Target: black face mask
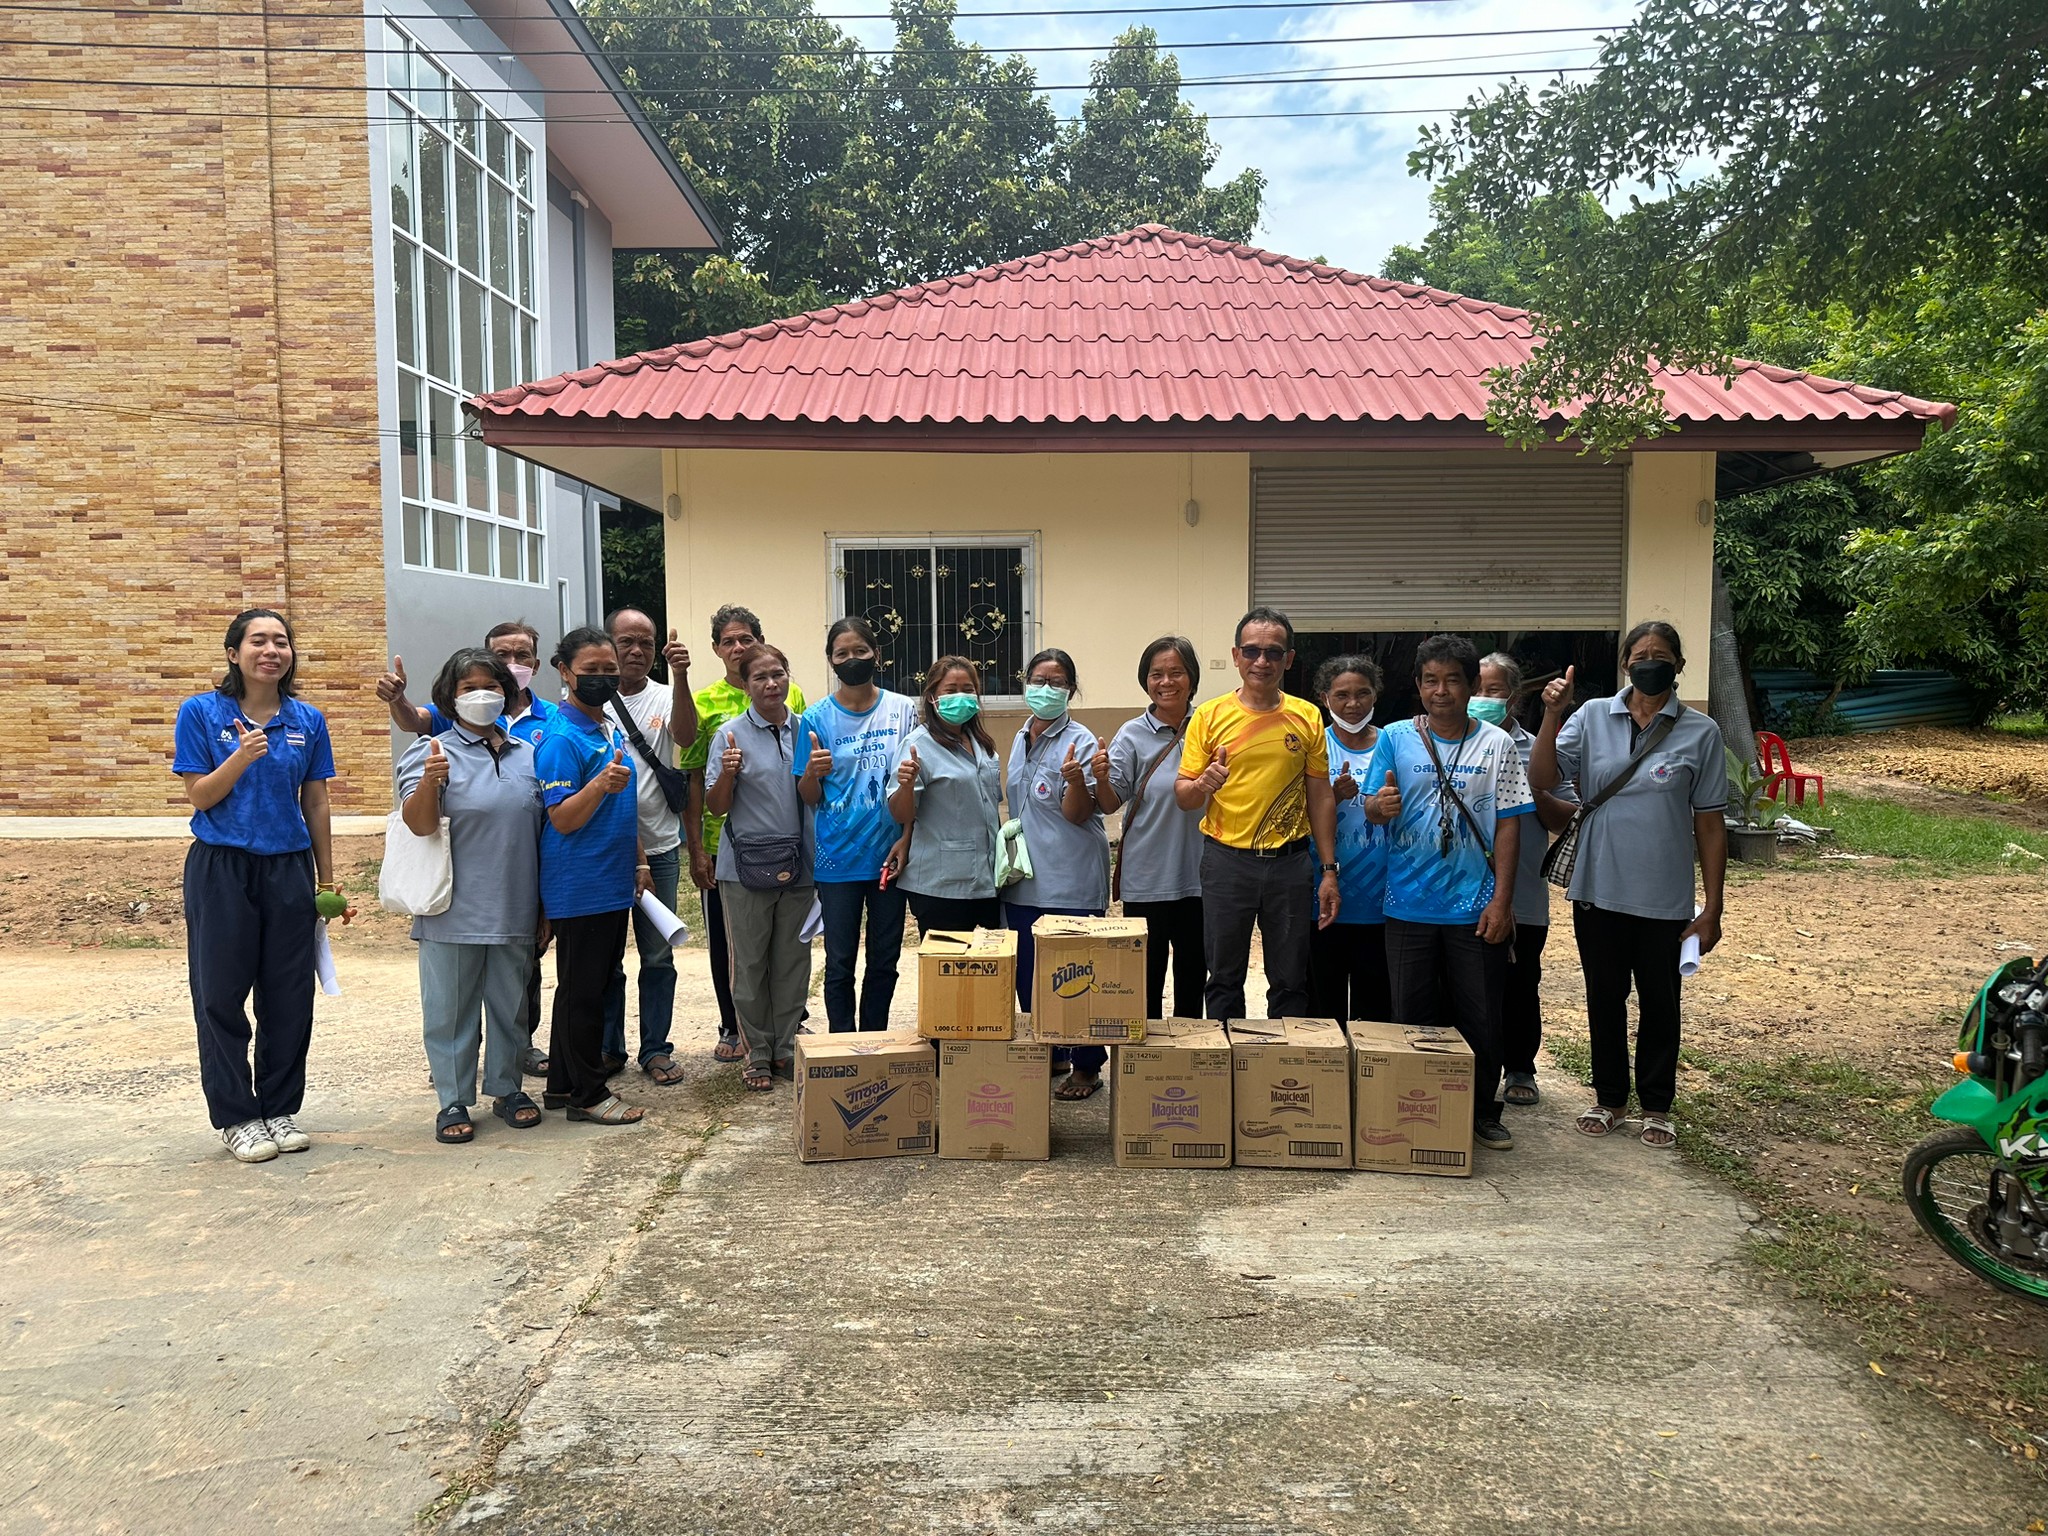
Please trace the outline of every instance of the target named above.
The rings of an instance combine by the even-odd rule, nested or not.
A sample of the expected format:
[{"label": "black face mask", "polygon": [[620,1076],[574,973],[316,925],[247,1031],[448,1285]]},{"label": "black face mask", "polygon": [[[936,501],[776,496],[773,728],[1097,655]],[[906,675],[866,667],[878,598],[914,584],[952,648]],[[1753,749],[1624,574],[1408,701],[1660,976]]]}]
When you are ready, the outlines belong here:
[{"label": "black face mask", "polygon": [[575,677],[573,685],[574,695],[578,702],[592,709],[602,708],[618,694],[619,678],[613,674],[584,674]]},{"label": "black face mask", "polygon": [[1629,669],[1629,680],[1637,692],[1649,696],[1657,696],[1669,692],[1675,683],[1677,668],[1673,662],[1662,660],[1649,660],[1632,664]]},{"label": "black face mask", "polygon": [[833,671],[843,685],[856,688],[865,686],[872,682],[879,666],[874,657],[852,659],[834,664]]}]

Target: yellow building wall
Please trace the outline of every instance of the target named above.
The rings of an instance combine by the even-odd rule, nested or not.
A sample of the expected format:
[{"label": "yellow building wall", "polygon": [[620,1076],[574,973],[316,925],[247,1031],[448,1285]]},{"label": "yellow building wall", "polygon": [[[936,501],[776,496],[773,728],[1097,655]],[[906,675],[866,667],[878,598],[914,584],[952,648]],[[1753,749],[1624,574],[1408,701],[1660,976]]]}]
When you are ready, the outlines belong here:
[{"label": "yellow building wall", "polygon": [[[693,675],[700,686],[721,674],[709,648],[708,617],[721,603],[739,602],[759,613],[768,637],[789,654],[796,678],[810,697],[826,691],[823,632],[839,611],[829,546],[833,536],[1021,533],[1037,536],[1036,630],[1029,649],[1052,644],[1073,654],[1083,687],[1084,719],[1129,717],[1147,702],[1135,678],[1144,644],[1167,632],[1189,635],[1204,661],[1203,693],[1224,686],[1232,629],[1247,601],[1250,473],[1247,454],[947,454],[676,449],[666,454],[665,489],[677,499],[666,522],[667,610],[693,651]],[[1200,519],[1190,528],[1183,511],[1192,494]]]},{"label": "yellow building wall", "polygon": [[1705,708],[1709,689],[1715,482],[1715,454],[1655,451],[1635,453],[1629,469],[1628,516],[1622,628],[1653,619],[1671,622],[1684,640],[1687,664],[1678,687],[1686,703]]}]

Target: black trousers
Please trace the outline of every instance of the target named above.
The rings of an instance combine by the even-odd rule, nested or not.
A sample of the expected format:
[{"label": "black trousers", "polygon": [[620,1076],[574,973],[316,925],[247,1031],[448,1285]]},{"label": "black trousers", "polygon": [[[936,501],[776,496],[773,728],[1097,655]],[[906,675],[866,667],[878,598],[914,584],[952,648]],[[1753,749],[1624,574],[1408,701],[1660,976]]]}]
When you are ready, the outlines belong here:
[{"label": "black trousers", "polygon": [[1548,934],[1548,925],[1517,925],[1514,947],[1514,963],[1507,968],[1502,1007],[1502,1054],[1504,1072],[1534,1075],[1536,1057],[1542,1041],[1542,1023],[1539,992],[1541,961]]},{"label": "black trousers", "polygon": [[1246,1018],[1245,986],[1254,925],[1261,935],[1267,984],[1266,1018],[1307,1016],[1310,935],[1315,929],[1314,855],[1307,847],[1278,857],[1263,857],[1205,839],[1199,864],[1203,896],[1205,960],[1209,974],[1205,990],[1207,1017],[1213,1020]]},{"label": "black trousers", "polygon": [[541,1007],[542,977],[540,956],[536,955],[531,967],[522,1004],[522,1023],[530,1042],[536,1035],[541,1019]]},{"label": "black trousers", "polygon": [[1498,1121],[1502,1113],[1500,1019],[1505,974],[1509,967],[1510,945],[1489,943],[1479,938],[1472,923],[1424,924],[1388,918],[1385,941],[1395,1023],[1419,1027],[1456,1026],[1475,1057],[1474,1122]]},{"label": "black trousers", "polygon": [[630,909],[553,920],[557,972],[546,1093],[566,1097],[566,1103],[585,1109],[602,1102],[611,1094],[603,1061],[604,997],[614,969],[622,963]]},{"label": "black trousers", "polygon": [[[1202,899],[1198,896],[1169,901],[1122,903],[1123,915],[1144,921],[1147,929],[1147,1017],[1157,1019],[1169,1017],[1202,1018],[1206,973]],[[1164,1010],[1164,994],[1170,964],[1172,971],[1175,1013],[1169,1016]]]},{"label": "black trousers", "polygon": [[[202,1088],[212,1126],[223,1129],[255,1119],[296,1114],[302,1107],[315,994],[315,875],[311,852],[265,855],[195,841],[184,864],[183,903],[188,933],[188,977],[193,1000]],[[254,991],[254,1075],[251,1071],[252,1028],[244,1006]]]},{"label": "black trousers", "polygon": [[1688,921],[1645,918],[1574,902],[1574,928],[1585,980],[1595,1096],[1599,1104],[1615,1109],[1626,1108],[1629,1093],[1630,1063],[1627,999],[1632,985],[1639,1003],[1634,1075],[1637,1097],[1644,1114],[1668,1115],[1674,1102],[1680,1042],[1680,938]]},{"label": "black trousers", "polygon": [[1384,923],[1348,924],[1341,921],[1312,933],[1310,941],[1310,1016],[1339,1020],[1390,1020],[1392,1005],[1386,953]]},{"label": "black trousers", "polygon": [[906,894],[911,912],[918,926],[920,938],[934,929],[944,932],[965,932],[978,928],[999,928],[1003,926],[1002,904],[999,897],[962,899],[937,897],[909,890]]},{"label": "black trousers", "polygon": [[725,1037],[737,1037],[738,1019],[733,1000],[731,984],[731,950],[720,897],[715,888],[701,890],[706,930],[706,944],[715,999],[719,1012],[719,1034]]}]

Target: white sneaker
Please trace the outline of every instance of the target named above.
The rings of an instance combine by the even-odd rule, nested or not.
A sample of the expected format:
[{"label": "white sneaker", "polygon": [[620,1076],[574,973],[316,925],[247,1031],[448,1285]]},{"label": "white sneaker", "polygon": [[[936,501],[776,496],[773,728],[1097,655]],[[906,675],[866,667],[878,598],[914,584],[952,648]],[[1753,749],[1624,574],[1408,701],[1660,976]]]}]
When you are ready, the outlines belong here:
[{"label": "white sneaker", "polygon": [[271,1140],[275,1142],[279,1152],[286,1153],[302,1152],[310,1147],[311,1137],[297,1126],[292,1115],[268,1117],[262,1124]]},{"label": "white sneaker", "polygon": [[220,1131],[221,1139],[237,1160],[246,1163],[256,1163],[274,1159],[279,1153],[278,1143],[272,1138],[265,1119],[254,1119]]}]

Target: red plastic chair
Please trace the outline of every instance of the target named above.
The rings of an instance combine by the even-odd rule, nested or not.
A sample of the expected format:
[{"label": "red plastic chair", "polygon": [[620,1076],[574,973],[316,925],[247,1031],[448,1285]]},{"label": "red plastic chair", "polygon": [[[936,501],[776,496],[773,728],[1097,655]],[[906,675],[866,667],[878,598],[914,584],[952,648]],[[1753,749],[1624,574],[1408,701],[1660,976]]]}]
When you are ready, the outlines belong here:
[{"label": "red plastic chair", "polygon": [[1787,743],[1775,733],[1757,732],[1756,736],[1759,765],[1766,778],[1765,794],[1775,800],[1782,799],[1781,792],[1788,784],[1791,789],[1791,803],[1804,807],[1807,784],[1814,785],[1817,806],[1825,806],[1824,777],[1818,773],[1802,771],[1794,765]]}]

